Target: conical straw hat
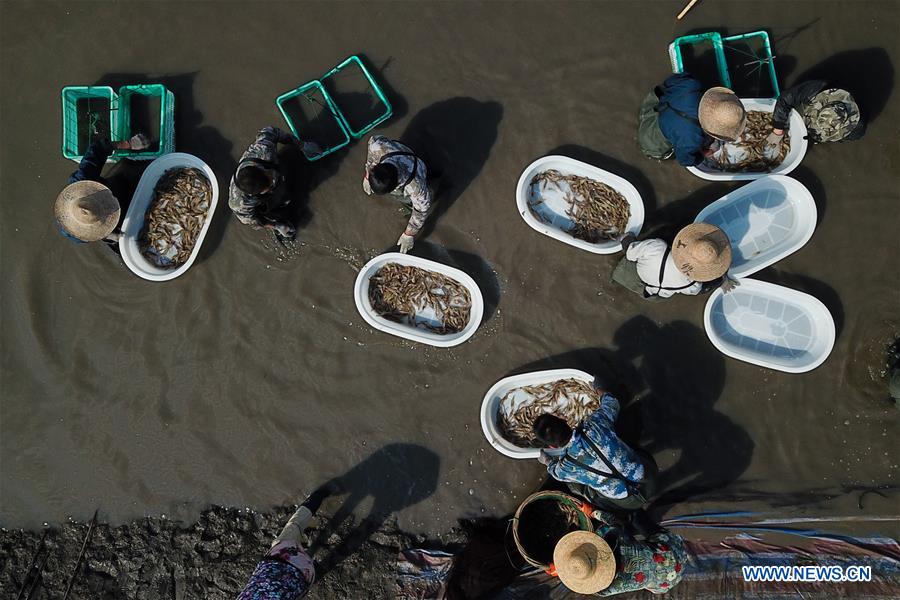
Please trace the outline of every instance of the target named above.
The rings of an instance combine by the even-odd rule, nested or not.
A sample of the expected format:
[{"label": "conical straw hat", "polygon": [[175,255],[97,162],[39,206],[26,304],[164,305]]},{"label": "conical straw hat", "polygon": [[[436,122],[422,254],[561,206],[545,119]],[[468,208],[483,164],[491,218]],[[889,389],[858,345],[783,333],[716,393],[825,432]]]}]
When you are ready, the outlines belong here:
[{"label": "conical straw hat", "polygon": [[616,561],[612,550],[606,541],[597,534],[586,531],[576,531],[567,534],[557,542],[553,553],[554,566],[561,581],[568,589],[581,594],[593,594],[609,587],[615,577]]},{"label": "conical straw hat", "polygon": [[74,237],[85,242],[99,241],[111,233],[118,223],[121,211],[119,203],[109,188],[95,181],[80,181],[71,184],[64,188],[57,198],[54,209],[56,221],[61,228]]},{"label": "conical straw hat", "polygon": [[706,91],[701,98],[698,110],[698,116],[702,129],[710,135],[716,138],[728,141],[734,141],[738,139],[744,129],[746,118],[746,112],[740,100],[732,90],[724,87],[713,87]]},{"label": "conical straw hat", "polygon": [[714,280],[725,274],[731,265],[732,257],[731,244],[726,234],[719,227],[703,222],[689,225],[684,228],[676,235],[672,249],[672,256],[678,269],[687,276],[698,282],[705,282]]}]

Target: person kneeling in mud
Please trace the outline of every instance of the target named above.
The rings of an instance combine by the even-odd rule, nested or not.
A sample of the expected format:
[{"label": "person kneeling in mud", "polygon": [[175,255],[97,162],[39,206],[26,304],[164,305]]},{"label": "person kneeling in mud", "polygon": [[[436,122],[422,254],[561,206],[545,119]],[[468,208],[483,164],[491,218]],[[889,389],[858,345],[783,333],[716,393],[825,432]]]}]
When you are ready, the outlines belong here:
[{"label": "person kneeling in mud", "polygon": [[683,577],[687,556],[682,538],[654,524],[635,532],[644,539],[638,539],[633,529],[614,521],[600,518],[600,523],[595,532],[577,531],[569,533],[558,541],[553,551],[553,563],[560,581],[565,587],[577,593],[605,597],[644,590],[657,594],[664,594],[680,583]]},{"label": "person kneeling in mud", "polygon": [[806,126],[809,140],[814,143],[852,141],[862,137],[866,127],[858,106],[850,93],[842,89],[829,87],[824,80],[812,80],[792,87],[782,92],[777,101],[772,116],[773,131],[767,138],[767,153],[777,155],[789,124],[791,109],[795,109],[802,117]]},{"label": "person kneeling in mud", "polygon": [[120,203],[111,190],[107,187],[105,179],[101,175],[103,167],[114,150],[128,150],[137,151],[145,149],[149,144],[148,138],[142,134],[137,134],[129,140],[113,142],[103,134],[91,142],[81,161],[77,170],[70,175],[67,186],[58,196],[54,206],[55,221],[59,232],[66,238],[76,243],[82,243],[102,241],[115,252],[119,253],[118,246],[121,234],[121,223],[124,217]]},{"label": "person kneeling in mud", "polygon": [[257,228],[262,228],[274,231],[286,238],[293,238],[297,230],[288,220],[284,214],[284,210],[290,201],[286,192],[286,187],[278,156],[278,144],[288,144],[300,146],[305,155],[309,156],[318,152],[318,146],[311,142],[302,142],[290,134],[278,128],[269,126],[260,130],[255,140],[243,154],[229,186],[229,206],[241,223]]},{"label": "person kneeling in mud", "polygon": [[558,481],[567,483],[569,490],[596,506],[615,509],[634,510],[643,506],[655,490],[658,469],[651,455],[634,450],[622,441],[615,432],[615,423],[619,413],[619,402],[614,396],[600,389],[601,384],[595,379],[594,386],[602,395],[600,408],[573,429],[566,421],[552,414],[542,414],[535,420],[533,427],[536,438],[547,447],[561,449],[560,455],[551,455],[542,449],[538,461],[547,466],[548,474]]},{"label": "person kneeling in mud", "polygon": [[327,484],[311,494],[290,518],[280,534],[274,540],[269,550],[256,567],[247,584],[236,600],[295,600],[306,596],[315,579],[315,567],[312,559],[302,547],[301,538],[304,530],[319,508],[323,500],[337,490],[333,484]]},{"label": "person kneeling in mud", "polygon": [[409,221],[404,231],[397,241],[400,252],[407,253],[412,249],[415,239],[423,227],[434,206],[433,195],[428,186],[428,174],[426,164],[409,147],[399,142],[377,135],[369,139],[363,187],[366,194],[386,195],[391,194],[411,210]]},{"label": "person kneeling in mud", "polygon": [[720,287],[728,294],[739,283],[726,275],[732,260],[731,244],[724,231],[713,225],[705,223],[694,223],[683,228],[677,235],[671,248],[664,240],[656,238],[638,242],[633,235],[626,235],[621,241],[626,254],[614,271],[612,279],[627,288],[648,298],[668,298],[676,294],[695,295]]},{"label": "person kneeling in mud", "polygon": [[732,90],[724,87],[712,87],[701,94],[702,84],[687,73],[678,73],[669,77],[646,96],[639,110],[638,142],[642,153],[649,158],[664,160],[674,157],[678,163],[686,167],[697,166],[717,151],[721,143],[738,140],[746,124],[746,112],[740,100]]}]

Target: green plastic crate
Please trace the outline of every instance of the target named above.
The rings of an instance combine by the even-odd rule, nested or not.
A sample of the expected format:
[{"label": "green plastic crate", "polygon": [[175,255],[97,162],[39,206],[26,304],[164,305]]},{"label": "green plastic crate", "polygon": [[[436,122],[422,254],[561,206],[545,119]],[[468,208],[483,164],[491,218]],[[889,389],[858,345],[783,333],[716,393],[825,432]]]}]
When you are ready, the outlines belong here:
[{"label": "green plastic crate", "polygon": [[[83,158],[83,153],[78,147],[79,130],[78,117],[78,101],[95,98],[109,102],[109,120],[107,124],[109,133],[114,139],[118,132],[118,96],[112,88],[107,86],[67,86],[62,89],[61,93],[62,115],[62,153],[65,158],[78,162]],[[119,158],[112,154],[107,162],[115,162]]]},{"label": "green plastic crate", "polygon": [[384,107],[384,111],[369,123],[357,131],[352,128],[340,107],[335,100],[339,116],[347,131],[354,138],[359,139],[378,125],[388,119],[392,114],[393,110],[391,104],[382,90],[357,54],[349,57],[336,67],[319,79],[324,83],[326,79],[338,73],[349,66],[354,65],[359,68],[371,87],[379,101]]},{"label": "green plastic crate", "polygon": [[[761,38],[764,56],[755,58],[761,63],[760,68],[765,67],[770,80],[770,85],[773,92],[773,98],[777,98],[781,94],[774,65],[774,57],[768,33],[764,31],[756,31],[723,38],[719,33],[713,32],[684,36],[677,38],[669,45],[668,50],[671,66],[674,73],[680,73],[684,71],[682,52],[681,48],[685,46],[703,43],[711,43],[714,51],[719,79],[722,86],[732,88],[733,86],[726,55],[726,50],[729,44],[757,37]],[[737,60],[742,60],[736,52],[731,62],[735,65]]]},{"label": "green plastic crate", "polygon": [[116,150],[115,154],[120,157],[135,160],[152,160],[164,154],[173,152],[175,148],[174,94],[166,89],[162,84],[123,85],[119,90],[118,133],[118,139],[127,140],[137,133],[150,133],[131,130],[131,116],[132,100],[135,95],[140,95],[159,98],[159,115],[158,148],[154,151],[147,150],[143,151]]},{"label": "green plastic crate", "polygon": [[715,32],[706,33],[684,36],[677,38],[669,45],[668,50],[672,69],[674,73],[683,73],[684,67],[681,47],[683,46],[705,43],[711,43],[714,51],[719,78],[724,87],[731,87],[731,83],[728,71],[725,57],[722,37],[719,33]]},{"label": "green plastic crate", "polygon": [[342,134],[342,139],[335,144],[330,146],[322,147],[322,151],[318,154],[305,157],[311,161],[318,160],[348,145],[351,139],[337,108],[328,92],[319,80],[313,80],[291,91],[280,95],[276,100],[277,105],[293,134],[299,139],[303,139],[299,127],[290,116],[285,107],[286,103],[299,97],[305,98],[309,103],[320,103],[308,93],[313,89],[321,93],[329,110]]}]

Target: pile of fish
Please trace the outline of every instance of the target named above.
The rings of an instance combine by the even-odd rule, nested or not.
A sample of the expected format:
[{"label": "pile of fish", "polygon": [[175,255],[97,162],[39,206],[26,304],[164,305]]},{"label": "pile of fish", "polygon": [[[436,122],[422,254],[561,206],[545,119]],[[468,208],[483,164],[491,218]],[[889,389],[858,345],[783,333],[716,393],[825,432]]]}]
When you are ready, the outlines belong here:
[{"label": "pile of fish", "polygon": [[155,185],[153,197],[145,216],[144,225],[139,238],[139,243],[143,256],[156,265],[163,268],[174,268],[184,263],[190,256],[207,215],[212,198],[211,184],[203,172],[195,168],[174,168],[165,172]]},{"label": "pile of fish", "polygon": [[[466,287],[455,280],[435,272],[417,267],[395,263],[386,263],[369,280],[368,297],[372,307],[379,315],[389,320],[423,328],[442,335],[457,333],[463,330],[469,322],[472,304],[470,292]],[[423,314],[428,309],[434,313],[434,320]]]},{"label": "pile of fish", "polygon": [[706,159],[708,166],[724,172],[768,172],[781,164],[790,149],[790,135],[784,135],[780,147],[777,152],[767,151],[766,139],[772,131],[771,113],[764,111],[748,111],[746,125],[738,141],[725,143],[713,156]]},{"label": "pile of fish", "polygon": [[520,447],[542,447],[534,437],[533,424],[539,415],[550,413],[562,419],[573,427],[599,409],[601,404],[601,396],[589,382],[568,378],[536,385],[525,386],[511,389],[500,399],[498,415],[498,426],[503,437]]},{"label": "pile of fish", "polygon": [[530,182],[532,190],[528,200],[528,205],[532,214],[544,223],[549,223],[550,219],[538,208],[544,202],[539,193],[547,189],[548,184],[553,184],[564,196],[564,201],[569,205],[565,213],[574,223],[567,232],[576,238],[592,243],[620,238],[625,232],[630,216],[630,207],[625,197],[608,185],[586,177],[574,175],[564,175],[553,168],[536,174]]}]

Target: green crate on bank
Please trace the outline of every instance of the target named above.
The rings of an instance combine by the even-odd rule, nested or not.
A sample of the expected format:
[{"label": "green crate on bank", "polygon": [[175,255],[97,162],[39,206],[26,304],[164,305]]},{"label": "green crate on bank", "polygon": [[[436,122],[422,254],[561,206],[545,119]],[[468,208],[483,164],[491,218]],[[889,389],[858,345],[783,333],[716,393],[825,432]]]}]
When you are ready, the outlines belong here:
[{"label": "green crate on bank", "polygon": [[[115,155],[135,160],[152,160],[164,154],[173,152],[175,148],[174,94],[166,89],[164,85],[159,84],[123,85],[119,90],[118,139],[126,140],[138,133],[143,133],[152,137],[151,133],[157,135],[158,145],[156,150],[131,151],[116,150]],[[133,131],[131,126],[132,106],[134,100],[137,95],[159,99],[158,131]]]},{"label": "green crate on bank", "polygon": [[[118,121],[118,95],[110,86],[67,86],[61,90],[62,118],[62,154],[67,159],[80,162],[89,144],[94,138],[93,125],[97,125],[114,137],[119,130]],[[107,162],[115,162],[118,158],[111,155]],[[83,114],[78,110],[83,108]]]}]

